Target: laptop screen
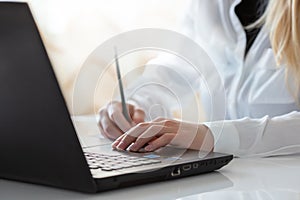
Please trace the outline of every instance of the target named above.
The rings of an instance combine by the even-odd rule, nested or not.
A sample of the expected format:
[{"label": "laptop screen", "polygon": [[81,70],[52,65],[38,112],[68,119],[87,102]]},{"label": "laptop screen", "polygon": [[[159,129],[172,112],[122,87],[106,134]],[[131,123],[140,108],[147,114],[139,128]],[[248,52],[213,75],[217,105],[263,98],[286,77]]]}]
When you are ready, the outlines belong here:
[{"label": "laptop screen", "polygon": [[1,162],[0,169],[0,177],[40,183],[67,188],[75,188],[79,190],[91,190],[92,179],[79,142],[58,84],[38,31],[29,8],[26,3],[10,3],[0,2],[0,158]]}]

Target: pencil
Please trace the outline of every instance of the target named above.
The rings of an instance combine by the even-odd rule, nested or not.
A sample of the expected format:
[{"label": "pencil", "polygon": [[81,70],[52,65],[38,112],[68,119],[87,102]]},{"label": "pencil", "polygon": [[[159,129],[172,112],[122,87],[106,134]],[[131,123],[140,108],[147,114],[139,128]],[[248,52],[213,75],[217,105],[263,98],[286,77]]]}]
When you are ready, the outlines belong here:
[{"label": "pencil", "polygon": [[115,62],[117,74],[119,89],[120,94],[121,98],[122,109],[122,113],[128,122],[131,123],[131,116],[130,118],[129,114],[126,104],[124,92],[121,76],[120,68],[119,65],[117,49],[118,48],[114,47],[115,53]]}]

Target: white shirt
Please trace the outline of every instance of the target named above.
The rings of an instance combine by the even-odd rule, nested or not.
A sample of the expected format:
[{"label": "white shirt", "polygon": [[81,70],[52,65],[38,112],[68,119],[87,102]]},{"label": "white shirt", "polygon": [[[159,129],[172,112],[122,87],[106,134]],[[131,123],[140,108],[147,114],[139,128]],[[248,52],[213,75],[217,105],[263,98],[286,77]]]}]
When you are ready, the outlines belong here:
[{"label": "white shirt", "polygon": [[[245,59],[244,54],[246,43],[246,35],[243,27],[234,11],[235,6],[242,0],[194,0],[187,11],[182,25],[179,31],[189,37],[202,46],[213,61],[222,79],[226,95],[226,113],[225,120],[218,121],[218,117],[207,117],[213,121],[204,123],[209,127],[215,138],[215,144],[214,151],[233,154],[240,157],[251,156],[264,156],[288,154],[300,152],[300,112],[295,100],[287,88],[285,80],[285,67],[276,65],[274,56],[269,39],[267,30],[264,26],[254,41]],[[152,91],[141,91],[134,94],[131,99],[147,111],[154,112],[156,116],[170,116],[170,100],[163,88],[156,88]],[[200,92],[204,108],[210,108],[209,101],[205,101],[207,94],[200,85],[201,80],[180,61],[170,56],[160,56],[150,62],[172,67],[189,80],[195,80],[194,88]],[[178,96],[188,96],[186,86],[176,79],[176,75],[172,76],[162,68],[152,68],[144,71],[143,78],[151,79],[178,89]],[[218,108],[218,102],[214,102],[214,106]],[[219,90],[217,85],[213,93]]]}]

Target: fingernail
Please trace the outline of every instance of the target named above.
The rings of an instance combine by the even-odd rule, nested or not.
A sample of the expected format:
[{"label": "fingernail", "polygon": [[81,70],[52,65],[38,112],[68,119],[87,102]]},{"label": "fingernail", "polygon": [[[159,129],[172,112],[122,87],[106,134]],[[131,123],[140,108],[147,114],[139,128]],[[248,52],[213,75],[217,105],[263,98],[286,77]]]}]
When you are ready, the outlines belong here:
[{"label": "fingernail", "polygon": [[136,145],[133,144],[129,147],[130,151],[137,151]]},{"label": "fingernail", "polygon": [[152,151],[153,147],[152,145],[147,145],[145,148],[146,151]]},{"label": "fingernail", "polygon": [[123,150],[127,147],[125,147],[123,142],[120,142],[117,146],[116,144],[116,149],[121,150]]},{"label": "fingernail", "polygon": [[112,148],[116,148],[117,144],[118,146],[119,141],[115,141],[111,144]]},{"label": "fingernail", "polygon": [[120,151],[124,151],[124,149],[120,148],[122,147],[116,146],[116,150]]}]

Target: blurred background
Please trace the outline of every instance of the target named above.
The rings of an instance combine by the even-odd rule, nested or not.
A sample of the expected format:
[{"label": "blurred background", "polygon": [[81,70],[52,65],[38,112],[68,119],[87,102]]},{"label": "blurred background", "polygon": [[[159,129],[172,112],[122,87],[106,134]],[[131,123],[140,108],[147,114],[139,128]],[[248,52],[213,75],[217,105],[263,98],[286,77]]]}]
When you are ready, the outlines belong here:
[{"label": "blurred background", "polygon": [[[40,31],[51,61],[53,65],[60,84],[69,108],[71,107],[74,84],[77,74],[87,58],[95,49],[105,41],[117,34],[135,29],[144,28],[159,28],[175,30],[178,23],[183,14],[187,1],[183,0],[149,0],[145,1],[137,0],[43,0],[27,0],[30,6]],[[76,109],[76,113],[71,109],[72,114],[92,114],[103,105],[111,98],[113,88],[115,88],[116,81],[115,70],[110,70],[106,79],[106,89],[99,94],[95,105],[85,105],[84,100],[79,109]],[[123,73],[129,70],[136,66],[141,66],[154,56],[153,52],[146,54],[138,54],[122,61],[122,66],[128,69],[124,69]],[[96,67],[102,63],[94,63]]]}]

